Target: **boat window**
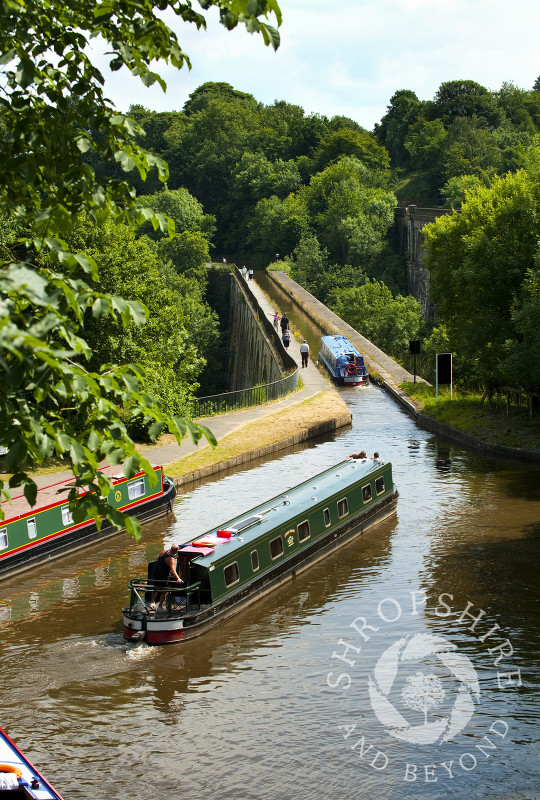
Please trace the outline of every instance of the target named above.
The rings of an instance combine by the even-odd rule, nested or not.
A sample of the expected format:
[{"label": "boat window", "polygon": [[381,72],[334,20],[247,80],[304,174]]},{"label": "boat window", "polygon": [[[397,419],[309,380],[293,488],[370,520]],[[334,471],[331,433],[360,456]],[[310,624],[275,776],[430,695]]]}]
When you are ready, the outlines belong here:
[{"label": "boat window", "polygon": [[363,487],[362,486],[362,491],[363,501],[365,502],[369,502],[372,498],[372,493],[371,484],[369,484]]},{"label": "boat window", "polygon": [[238,564],[239,563],[235,562],[224,568],[224,572],[225,584],[227,587],[239,581],[239,573]]},{"label": "boat window", "polygon": [[310,534],[310,528],[309,521],[305,521],[300,523],[297,528],[299,541],[301,542],[309,538]]},{"label": "boat window", "polygon": [[140,478],[136,480],[128,483],[128,496],[130,500],[132,500],[142,496],[145,494],[145,487],[144,478]]},{"label": "boat window", "polygon": [[324,513],[324,521],[325,527],[329,527],[331,523],[331,519],[329,510],[330,509],[326,508],[323,513]]},{"label": "boat window", "polygon": [[340,518],[346,516],[348,513],[348,503],[347,498],[343,498],[337,502],[337,505],[338,515]]},{"label": "boat window", "polygon": [[258,552],[259,551],[255,550],[251,552],[251,557],[252,571],[254,572],[258,570],[259,568],[259,559]]},{"label": "boat window", "polygon": [[64,526],[65,526],[69,525],[73,523],[73,517],[71,512],[70,511],[68,506],[65,506],[61,508],[62,518],[62,522]]},{"label": "boat window", "polygon": [[36,521],[35,518],[32,518],[27,520],[27,524],[28,536],[29,539],[33,539],[36,537],[37,533]]},{"label": "boat window", "polygon": [[277,537],[276,539],[270,541],[270,550],[271,558],[274,559],[278,557],[283,554],[283,543],[281,537]]},{"label": "boat window", "polygon": [[376,493],[377,495],[381,494],[385,491],[385,487],[384,476],[380,476],[382,477],[377,478],[375,482]]},{"label": "boat window", "polygon": [[7,548],[8,544],[8,541],[7,528],[5,528],[0,530],[0,550],[3,549]]}]

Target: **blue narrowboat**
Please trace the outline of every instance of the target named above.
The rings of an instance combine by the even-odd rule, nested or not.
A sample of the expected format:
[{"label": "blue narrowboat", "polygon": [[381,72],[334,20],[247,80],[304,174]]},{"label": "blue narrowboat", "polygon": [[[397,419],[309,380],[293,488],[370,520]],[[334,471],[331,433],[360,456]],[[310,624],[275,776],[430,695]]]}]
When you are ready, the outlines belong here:
[{"label": "blue narrowboat", "polygon": [[[183,584],[152,580],[153,561],[146,577],[130,580],[130,604],[123,609],[124,638],[129,641],[145,640],[149,644],[164,644],[186,640],[197,636],[231,616],[325,557],[334,550],[395,513],[398,494],[392,478],[391,463],[373,459],[344,461],[260,505],[245,512],[181,546],[176,557],[176,571]],[[158,594],[160,598],[160,607],[151,602]]]},{"label": "blue narrowboat", "polygon": [[0,728],[0,798],[23,798],[37,800],[62,800],[62,798],[25,756],[4,731]]},{"label": "blue narrowboat", "polygon": [[369,377],[363,357],[344,335],[327,335],[322,337],[319,359],[337,382],[352,385],[362,385],[369,383]]},{"label": "blue narrowboat", "polygon": [[[74,522],[67,499],[73,478],[68,478],[63,481],[39,489],[35,504],[30,506],[23,494],[2,502],[4,517],[0,522],[0,578],[13,575],[48,559],[52,559],[118,532],[117,528],[104,522],[99,531],[93,519]],[[135,516],[141,521],[146,521],[171,512],[176,491],[173,481],[164,475],[162,466],[153,466],[155,481],[150,481],[149,476],[142,471],[128,479],[122,473],[120,466],[101,469],[112,479],[113,488],[107,499],[110,505],[122,512]]]}]

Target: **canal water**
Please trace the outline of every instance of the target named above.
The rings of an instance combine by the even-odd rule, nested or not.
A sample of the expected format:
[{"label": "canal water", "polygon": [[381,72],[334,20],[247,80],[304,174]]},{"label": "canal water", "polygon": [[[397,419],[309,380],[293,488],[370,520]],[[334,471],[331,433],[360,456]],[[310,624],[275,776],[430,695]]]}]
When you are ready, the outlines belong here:
[{"label": "canal water", "polygon": [[[353,413],[353,427],[256,466],[201,485],[177,497],[175,517],[147,527],[138,544],[122,535],[0,585],[0,724],[68,800],[147,800],[190,797],[226,800],[310,800],[314,798],[531,798],[539,796],[538,712],[540,473],[539,468],[468,452],[419,429],[380,389],[373,387],[344,389],[342,395]],[[363,448],[392,462],[400,495],[395,519],[376,528],[215,630],[184,644],[155,648],[123,642],[120,611],[127,598],[126,581],[145,574],[147,560],[167,544],[195,536]]]}]

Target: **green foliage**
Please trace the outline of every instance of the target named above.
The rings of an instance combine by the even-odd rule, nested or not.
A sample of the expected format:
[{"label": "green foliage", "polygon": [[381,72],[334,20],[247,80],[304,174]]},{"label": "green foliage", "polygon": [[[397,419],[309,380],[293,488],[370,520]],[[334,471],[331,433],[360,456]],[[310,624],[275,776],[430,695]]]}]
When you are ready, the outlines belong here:
[{"label": "green foliage", "polygon": [[409,90],[400,90],[393,95],[387,108],[387,112],[379,124],[375,124],[375,135],[380,144],[386,148],[390,156],[392,165],[398,167],[407,167],[410,159],[410,154],[404,144],[409,128],[420,116],[423,112],[424,104],[419,100],[414,92]]},{"label": "green foliage", "polygon": [[445,206],[453,208],[460,208],[470,194],[474,194],[483,185],[481,179],[476,175],[472,175],[465,174],[448,179],[444,185],[442,192]]},{"label": "green foliage", "polygon": [[[512,355],[517,337],[524,336],[515,326],[519,319],[525,319],[531,294],[530,276],[534,266],[540,232],[540,172],[537,161],[532,160],[529,170],[495,179],[491,188],[480,187],[474,195],[469,194],[460,214],[442,217],[425,229],[427,252],[427,265],[430,270],[430,297],[437,305],[438,318],[445,325],[451,350],[460,356],[471,380],[479,381],[487,387],[502,385],[507,381],[508,357]],[[522,374],[522,382],[528,379]]]},{"label": "green foliage", "polygon": [[274,257],[276,253],[287,255],[291,254],[308,231],[309,227],[309,218],[301,192],[298,196],[293,194],[281,201],[275,196],[261,199],[256,205],[253,211],[247,216],[246,229],[246,243],[248,248],[264,261],[268,261]]},{"label": "green foliage", "polygon": [[164,190],[153,195],[138,197],[138,205],[149,207],[157,214],[165,216],[174,222],[176,235],[165,237],[161,231],[153,229],[148,221],[139,227],[139,234],[145,234],[158,242],[157,251],[163,261],[171,261],[176,272],[202,284],[206,284],[206,265],[210,260],[210,241],[215,229],[215,217],[204,213],[202,205],[184,187],[176,190]]},{"label": "green foliage", "polygon": [[[176,190],[165,189],[151,195],[137,197],[137,205],[142,208],[148,207],[158,214],[173,221],[175,230],[179,232],[203,232],[209,241],[215,231],[215,219],[210,215],[205,213],[202,205],[184,187]],[[156,240],[161,240],[165,237],[162,229],[155,229],[150,222],[146,221],[139,229],[140,234],[145,234]]]},{"label": "green foliage", "polygon": [[[0,444],[8,447],[7,468],[13,472],[10,487],[22,486],[29,501],[34,502],[37,489],[28,471],[53,455],[68,460],[76,479],[70,497],[77,520],[86,511],[96,518],[101,515],[134,533],[138,524],[108,507],[99,497],[111,491],[110,483],[97,469],[106,457],[113,465],[124,461],[124,473],[130,477],[141,466],[150,473],[150,464],[136,452],[118,408],[129,409],[131,416],[150,424],[149,435],[154,440],[167,425],[180,441],[186,432],[196,441],[203,435],[215,442],[209,431],[163,411],[147,390],[148,379],[144,369],[128,364],[94,372],[82,365],[93,357],[86,336],[87,320],[116,324],[119,330],[144,323],[147,313],[140,303],[102,291],[98,263],[67,244],[74,221],[81,213],[94,225],[140,224],[146,219],[170,233],[171,223],[153,212],[136,207],[129,174],[136,171],[142,179],[155,167],[163,181],[169,173],[162,159],[139,146],[143,133],[136,121],[112,108],[103,94],[103,76],[90,59],[89,39],[98,38],[106,44],[112,70],[126,69],[147,85],[165,83],[153,66],[159,60],[178,68],[190,63],[165,19],[168,8],[183,21],[204,28],[206,18],[187,3],[114,1],[93,6],[80,2],[25,3],[15,0],[4,4],[0,40],[2,79],[0,157],[1,170],[0,215],[6,221],[0,278],[0,389],[2,421]],[[204,0],[203,8],[217,7],[221,23],[229,30],[242,23],[249,32],[260,32],[265,43],[277,48],[280,34],[265,21],[270,13],[281,23],[281,12],[275,0]],[[89,486],[94,493],[80,498],[77,489]],[[106,166],[99,178],[92,164]],[[19,243],[13,243],[12,231],[21,232]]]},{"label": "green foliage", "polygon": [[377,179],[370,170],[355,158],[345,157],[313,177],[305,194],[306,205],[321,246],[327,249],[331,262],[343,264],[348,263],[355,267],[366,268],[375,254],[382,249],[386,232],[393,221],[395,202],[394,194],[377,187]]},{"label": "green foliage", "polygon": [[409,345],[409,340],[417,338],[421,323],[421,306],[414,298],[398,295],[395,299],[386,285],[374,280],[368,281],[362,286],[354,288],[335,288],[328,298],[328,303],[331,309],[363,335],[383,350],[398,357],[402,357]]},{"label": "green foliage", "polygon": [[527,271],[519,293],[516,296],[511,312],[511,319],[515,332],[515,340],[510,350],[506,363],[508,371],[508,385],[513,386],[522,386],[527,389],[538,391],[540,387],[540,248],[535,255],[534,266]]},{"label": "green foliage", "polygon": [[385,148],[378,145],[373,135],[366,131],[342,128],[327,135],[320,143],[314,157],[315,163],[318,171],[322,171],[325,167],[345,156],[352,156],[369,168],[375,170],[387,170],[390,164],[388,153]]},{"label": "green foliage", "polygon": [[433,101],[433,116],[442,120],[445,124],[458,117],[476,117],[481,119],[484,124],[492,128],[496,127],[502,122],[504,114],[498,105],[493,94],[484,87],[471,80],[454,80],[441,83]]}]

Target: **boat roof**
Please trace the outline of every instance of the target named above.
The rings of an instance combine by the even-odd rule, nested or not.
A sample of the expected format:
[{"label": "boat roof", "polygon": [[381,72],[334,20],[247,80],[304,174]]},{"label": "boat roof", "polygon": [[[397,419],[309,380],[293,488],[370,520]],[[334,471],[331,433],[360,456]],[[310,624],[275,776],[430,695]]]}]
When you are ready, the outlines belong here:
[{"label": "boat roof", "polygon": [[322,341],[331,349],[333,353],[337,356],[347,353],[358,355],[361,355],[351,342],[344,335],[326,335],[322,337]]},{"label": "boat roof", "polygon": [[[23,779],[29,797],[36,798],[36,800],[62,800],[61,796],[52,787],[24,755],[4,731],[0,728],[0,763],[8,765],[21,770]],[[37,786],[32,786],[32,780],[39,782]],[[16,796],[19,797],[19,792],[15,791]]]},{"label": "boat roof", "polygon": [[[281,525],[287,526],[292,519],[308,511],[309,507],[319,503],[324,503],[325,499],[336,495],[342,490],[344,495],[351,484],[355,483],[362,477],[368,477],[380,470],[384,462],[369,459],[343,461],[261,504],[227,521],[218,529],[212,529],[193,540],[180,547],[180,553],[200,553],[197,563],[203,566],[209,566],[213,563],[231,556],[251,540],[255,541],[266,533]],[[222,538],[227,531],[233,531],[231,538]],[[197,546],[193,542],[199,542],[201,546]]]},{"label": "boat roof", "polygon": [[[14,496],[9,500],[2,500],[1,506],[6,518],[0,522],[0,526],[20,517],[43,510],[43,509],[63,503],[67,503],[67,496],[73,485],[74,476],[70,474],[64,480],[39,488],[37,494],[36,503],[32,507],[28,502],[23,494]],[[122,464],[114,466],[104,466],[98,471],[107,475],[115,482],[127,480],[122,470]],[[157,469],[158,465],[151,464],[152,468]]]}]

